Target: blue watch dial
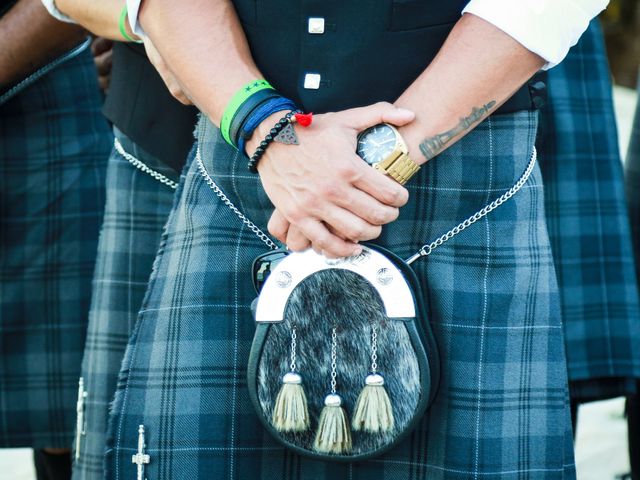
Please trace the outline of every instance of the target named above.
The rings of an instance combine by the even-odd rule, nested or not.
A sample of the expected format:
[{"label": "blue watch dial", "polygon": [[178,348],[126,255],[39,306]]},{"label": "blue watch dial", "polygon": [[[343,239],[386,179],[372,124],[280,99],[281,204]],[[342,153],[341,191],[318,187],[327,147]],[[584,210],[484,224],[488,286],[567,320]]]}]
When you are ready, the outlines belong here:
[{"label": "blue watch dial", "polygon": [[388,157],[394,150],[396,143],[396,135],[394,130],[386,124],[379,124],[368,129],[361,133],[358,138],[358,143],[356,153],[370,165],[375,165]]}]

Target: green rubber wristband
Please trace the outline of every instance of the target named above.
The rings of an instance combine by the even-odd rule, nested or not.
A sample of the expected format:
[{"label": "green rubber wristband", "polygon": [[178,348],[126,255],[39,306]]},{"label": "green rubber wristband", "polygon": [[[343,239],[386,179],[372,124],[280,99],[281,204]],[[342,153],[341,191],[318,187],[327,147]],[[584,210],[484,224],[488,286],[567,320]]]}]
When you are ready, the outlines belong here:
[{"label": "green rubber wristband", "polygon": [[229,102],[222,116],[220,126],[221,133],[225,141],[230,145],[234,146],[230,138],[230,130],[231,122],[236,112],[245,101],[254,94],[262,90],[274,88],[265,79],[259,79],[250,82],[237,91]]},{"label": "green rubber wristband", "polygon": [[125,24],[127,17],[128,13],[128,9],[126,3],[125,4],[120,14],[119,25],[119,29],[121,34],[123,38],[129,42],[140,43],[140,41],[133,38],[127,33]]}]

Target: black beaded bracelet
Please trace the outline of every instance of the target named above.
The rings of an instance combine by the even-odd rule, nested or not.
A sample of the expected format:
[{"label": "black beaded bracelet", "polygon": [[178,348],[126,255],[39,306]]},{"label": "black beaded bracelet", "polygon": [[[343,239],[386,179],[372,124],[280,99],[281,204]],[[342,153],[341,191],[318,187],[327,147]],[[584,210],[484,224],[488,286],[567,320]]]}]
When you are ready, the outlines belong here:
[{"label": "black beaded bracelet", "polygon": [[267,147],[272,143],[277,135],[291,122],[291,118],[300,111],[289,111],[284,117],[279,120],[261,142],[254,153],[249,159],[248,166],[249,171],[253,173],[258,173],[257,166],[259,161],[266,151]]}]

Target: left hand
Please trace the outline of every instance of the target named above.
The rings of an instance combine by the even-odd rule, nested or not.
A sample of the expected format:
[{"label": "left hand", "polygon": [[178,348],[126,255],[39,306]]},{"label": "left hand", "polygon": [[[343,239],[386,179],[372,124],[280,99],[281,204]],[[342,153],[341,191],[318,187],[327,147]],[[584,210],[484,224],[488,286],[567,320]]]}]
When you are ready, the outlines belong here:
[{"label": "left hand", "polygon": [[112,65],[112,50],[114,42],[111,40],[101,37],[95,37],[91,45],[91,49],[94,57],[94,61],[98,75],[98,80],[101,90],[106,94],[109,87]]},{"label": "left hand", "polygon": [[149,59],[152,64],[156,69],[172,96],[184,105],[191,105],[192,103],[184,91],[179,82],[174,74],[169,68],[164,60],[148,36],[143,39],[146,52]]}]

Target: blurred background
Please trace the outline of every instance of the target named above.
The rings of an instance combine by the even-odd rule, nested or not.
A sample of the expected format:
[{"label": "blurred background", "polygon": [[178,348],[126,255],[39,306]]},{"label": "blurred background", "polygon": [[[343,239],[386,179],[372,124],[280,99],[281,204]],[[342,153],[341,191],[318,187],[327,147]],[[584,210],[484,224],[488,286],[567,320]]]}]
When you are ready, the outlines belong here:
[{"label": "blurred background", "polygon": [[629,88],[636,88],[638,76],[638,68],[640,64],[640,2],[636,0],[612,0],[606,11],[601,18],[607,44],[607,49],[615,84]]}]

